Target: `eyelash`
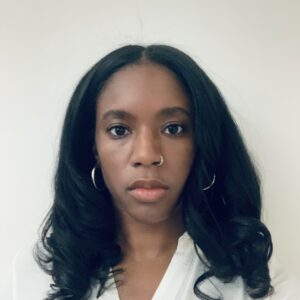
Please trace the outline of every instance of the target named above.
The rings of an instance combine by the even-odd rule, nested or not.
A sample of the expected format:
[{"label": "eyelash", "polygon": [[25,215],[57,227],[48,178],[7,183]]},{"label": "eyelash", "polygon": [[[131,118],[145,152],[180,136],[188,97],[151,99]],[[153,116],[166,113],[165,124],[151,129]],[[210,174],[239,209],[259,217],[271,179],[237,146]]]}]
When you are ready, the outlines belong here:
[{"label": "eyelash", "polygon": [[[175,137],[177,136],[181,136],[186,130],[186,126],[184,124],[176,123],[171,123],[173,124],[168,124],[165,128],[176,125],[181,127],[182,128],[180,133],[174,134],[168,134]],[[126,128],[124,129],[128,130],[126,126],[120,125],[114,125],[114,126],[107,128],[107,132],[111,133],[111,130],[117,128]],[[113,135],[114,139],[119,139],[129,134],[122,135],[120,136],[112,134],[112,137]]]}]

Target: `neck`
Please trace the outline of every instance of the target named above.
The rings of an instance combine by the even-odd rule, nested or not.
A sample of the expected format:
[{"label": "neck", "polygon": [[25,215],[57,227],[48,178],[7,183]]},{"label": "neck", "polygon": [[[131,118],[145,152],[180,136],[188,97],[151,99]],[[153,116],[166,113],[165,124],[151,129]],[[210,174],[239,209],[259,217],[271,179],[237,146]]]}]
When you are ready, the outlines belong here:
[{"label": "neck", "polygon": [[172,217],[162,222],[154,224],[147,224],[139,222],[126,216],[119,217],[119,224],[118,241],[126,258],[131,258],[137,261],[148,259],[155,259],[174,252],[177,246],[178,239],[185,231],[182,220],[182,219],[179,207]]}]

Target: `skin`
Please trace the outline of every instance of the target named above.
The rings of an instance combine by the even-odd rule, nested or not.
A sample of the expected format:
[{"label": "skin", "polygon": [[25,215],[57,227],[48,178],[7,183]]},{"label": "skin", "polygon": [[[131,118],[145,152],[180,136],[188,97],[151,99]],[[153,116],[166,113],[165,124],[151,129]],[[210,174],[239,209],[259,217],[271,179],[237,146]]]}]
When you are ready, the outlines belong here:
[{"label": "skin", "polygon": [[[124,253],[124,259],[116,268],[124,268],[125,272],[117,276],[116,280],[122,280],[123,284],[118,287],[120,300],[151,299],[157,288],[169,264],[177,246],[178,238],[185,232],[181,217],[181,210],[180,197],[190,171],[194,158],[193,136],[190,117],[184,114],[178,114],[170,116],[157,116],[160,110],[169,107],[180,107],[190,112],[189,101],[180,83],[172,72],[162,66],[144,61],[136,65],[127,66],[114,74],[109,80],[100,95],[97,103],[95,140],[96,156],[106,185],[110,193],[117,214],[118,241]],[[129,194],[127,189],[130,183],[139,178],[154,178],[164,182],[169,188],[166,195],[163,199],[153,202],[142,202],[135,199]],[[125,110],[131,114],[133,118],[110,117],[106,119],[102,118],[106,112],[113,109]],[[161,154],[164,158],[163,166],[156,166]]]}]

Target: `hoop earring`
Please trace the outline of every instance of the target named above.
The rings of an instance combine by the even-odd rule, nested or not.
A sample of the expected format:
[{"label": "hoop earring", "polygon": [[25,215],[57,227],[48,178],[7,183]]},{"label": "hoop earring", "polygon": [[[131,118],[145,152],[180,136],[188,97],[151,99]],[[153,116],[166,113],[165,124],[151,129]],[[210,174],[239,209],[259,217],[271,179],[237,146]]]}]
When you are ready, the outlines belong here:
[{"label": "hoop earring", "polygon": [[157,163],[157,166],[161,166],[164,162],[164,159],[162,155],[160,155],[160,161],[158,165]]},{"label": "hoop earring", "polygon": [[209,186],[206,187],[201,190],[205,191],[209,189],[214,185],[216,177],[215,173],[213,176],[213,179]]},{"label": "hoop earring", "polygon": [[103,188],[98,188],[97,183],[96,185],[95,174],[97,166],[98,165],[95,165],[91,172],[91,176],[92,182],[95,188],[96,189],[102,191],[104,191],[106,187],[105,184]]}]

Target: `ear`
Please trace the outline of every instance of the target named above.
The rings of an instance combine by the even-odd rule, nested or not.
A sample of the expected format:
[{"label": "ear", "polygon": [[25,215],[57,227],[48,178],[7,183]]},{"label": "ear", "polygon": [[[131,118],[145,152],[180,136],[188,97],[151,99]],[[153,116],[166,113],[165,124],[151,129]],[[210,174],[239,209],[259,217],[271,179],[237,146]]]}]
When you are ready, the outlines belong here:
[{"label": "ear", "polygon": [[92,150],[96,161],[99,166],[100,166],[100,161],[96,147],[96,146],[94,143]]}]

